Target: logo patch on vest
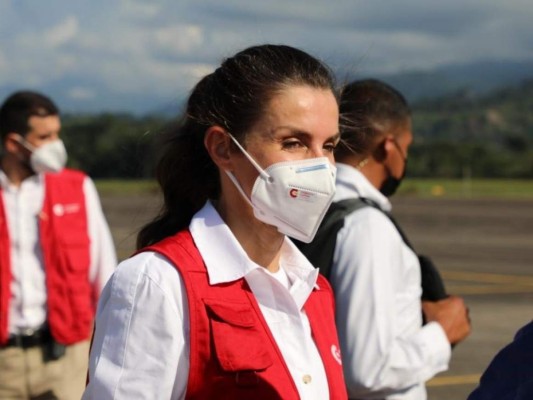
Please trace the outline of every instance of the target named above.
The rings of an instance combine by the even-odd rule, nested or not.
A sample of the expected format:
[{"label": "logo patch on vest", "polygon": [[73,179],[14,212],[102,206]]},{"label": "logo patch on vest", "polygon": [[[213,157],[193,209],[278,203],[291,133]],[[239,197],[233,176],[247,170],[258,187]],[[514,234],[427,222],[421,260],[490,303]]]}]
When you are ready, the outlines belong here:
[{"label": "logo patch on vest", "polygon": [[332,345],[331,348],[331,352],[333,356],[333,358],[340,364],[338,365],[342,365],[341,353],[339,348],[335,345]]},{"label": "logo patch on vest", "polygon": [[61,204],[58,203],[53,206],[53,213],[57,216],[62,216],[66,214],[71,214],[79,212],[81,207],[79,203]]}]

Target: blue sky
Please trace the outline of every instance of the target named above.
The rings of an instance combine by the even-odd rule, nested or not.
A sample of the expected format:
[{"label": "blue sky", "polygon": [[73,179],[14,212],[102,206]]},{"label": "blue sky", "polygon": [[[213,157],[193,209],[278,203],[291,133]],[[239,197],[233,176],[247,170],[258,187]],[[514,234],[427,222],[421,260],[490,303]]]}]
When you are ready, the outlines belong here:
[{"label": "blue sky", "polygon": [[5,97],[5,91],[20,87],[58,91],[52,94],[77,104],[101,102],[105,107],[120,109],[113,94],[135,98],[146,97],[164,103],[185,96],[199,78],[212,70],[224,57],[250,45],[261,43],[283,43],[299,47],[319,57],[336,69],[382,73],[432,68],[451,63],[465,63],[480,60],[533,60],[533,3],[529,0],[314,0],[300,1],[280,0],[258,1],[248,0],[164,1],[112,0],[71,1],[64,0],[32,1],[28,0],[0,0],[0,89],[0,96]]}]

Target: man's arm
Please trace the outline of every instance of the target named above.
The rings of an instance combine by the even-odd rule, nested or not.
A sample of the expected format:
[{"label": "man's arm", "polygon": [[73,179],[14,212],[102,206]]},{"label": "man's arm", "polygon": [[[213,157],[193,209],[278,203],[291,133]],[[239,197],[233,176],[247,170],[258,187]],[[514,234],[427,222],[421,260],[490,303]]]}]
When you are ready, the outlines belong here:
[{"label": "man's arm", "polygon": [[[338,234],[331,279],[337,306],[336,317],[343,358],[345,376],[350,396],[360,398],[373,398],[399,392],[424,382],[447,368],[451,352],[449,343],[441,326],[436,321],[421,327],[420,278],[417,256],[404,243],[391,222],[380,211],[368,208],[347,216],[344,227]],[[411,286],[415,287],[415,293],[401,290]]]}]

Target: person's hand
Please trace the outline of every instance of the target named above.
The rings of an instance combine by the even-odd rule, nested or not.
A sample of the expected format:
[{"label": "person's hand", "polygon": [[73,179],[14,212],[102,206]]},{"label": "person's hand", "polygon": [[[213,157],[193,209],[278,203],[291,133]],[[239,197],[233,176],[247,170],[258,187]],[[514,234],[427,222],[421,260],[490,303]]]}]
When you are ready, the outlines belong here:
[{"label": "person's hand", "polygon": [[442,326],[446,334],[450,344],[454,345],[463,340],[470,334],[471,326],[468,309],[465,304],[462,298],[457,296],[450,296],[447,298],[436,302],[422,301],[422,309],[427,321],[436,321]]}]

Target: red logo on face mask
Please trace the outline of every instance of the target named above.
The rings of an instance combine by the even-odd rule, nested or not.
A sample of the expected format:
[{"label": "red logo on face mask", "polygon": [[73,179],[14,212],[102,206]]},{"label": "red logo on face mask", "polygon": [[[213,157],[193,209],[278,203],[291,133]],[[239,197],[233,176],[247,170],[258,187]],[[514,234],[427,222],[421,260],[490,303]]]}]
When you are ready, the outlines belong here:
[{"label": "red logo on face mask", "polygon": [[299,197],[298,196],[298,189],[292,189],[289,191],[289,195],[293,198]]}]

